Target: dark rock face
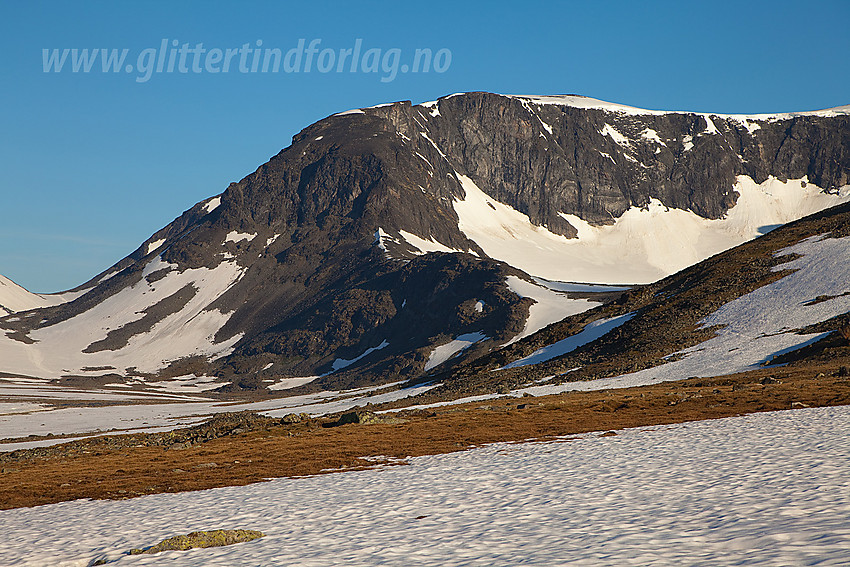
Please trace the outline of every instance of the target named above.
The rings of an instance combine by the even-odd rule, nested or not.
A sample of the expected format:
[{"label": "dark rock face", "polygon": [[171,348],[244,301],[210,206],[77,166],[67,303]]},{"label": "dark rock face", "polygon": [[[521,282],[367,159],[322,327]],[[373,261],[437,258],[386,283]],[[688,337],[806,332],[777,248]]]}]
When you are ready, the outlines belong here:
[{"label": "dark rock face", "polygon": [[646,205],[652,197],[670,207],[691,210],[706,218],[720,218],[735,203],[736,195],[732,190],[736,175],[748,175],[761,184],[770,175],[783,179],[805,177],[824,189],[840,187],[850,182],[850,116],[836,117],[801,116],[793,118],[744,122],[733,118],[684,113],[633,114],[537,103],[525,99],[484,93],[471,93],[439,100],[439,114],[433,117],[426,109],[397,104],[389,110],[384,107],[366,111],[384,114],[412,139],[417,151],[426,152],[432,144],[414,135],[417,130],[426,130],[458,172],[467,174],[486,193],[528,215],[533,222],[570,237],[575,231],[557,213],[574,214],[591,223],[609,223],[630,207]]},{"label": "dark rock face", "polygon": [[[352,271],[348,277],[318,291],[309,305],[297,304],[275,324],[252,336],[221,364],[219,372],[237,381],[239,387],[257,387],[259,378],[276,375],[300,375],[330,372],[336,359],[354,360],[368,349],[378,349],[359,364],[323,377],[314,384],[333,389],[408,378],[420,374],[433,342],[468,332],[482,331],[492,339],[504,341],[522,330],[530,301],[521,299],[507,288],[504,282],[508,275],[521,273],[503,264],[465,254],[429,254],[404,262],[361,263],[364,269]],[[238,311],[227,325],[244,328]],[[480,312],[474,308],[479,300],[485,305]],[[257,372],[269,362],[274,363],[270,369]],[[385,340],[389,345],[379,349]]]},{"label": "dark rock face", "polygon": [[[608,223],[632,206],[645,206],[653,197],[668,206],[691,210],[706,218],[720,218],[735,202],[734,177],[747,174],[759,183],[771,175],[782,179],[805,177],[822,188],[834,188],[850,183],[850,116],[827,118],[813,116],[744,122],[733,118],[683,113],[629,113],[537,103],[532,100],[482,93],[445,97],[432,106],[412,106],[408,101],[329,117],[295,135],[292,144],[238,183],[233,183],[216,199],[198,203],[115,266],[84,285],[94,288],[74,302],[45,310],[34,321],[3,325],[25,339],[27,331],[70,319],[141,281],[143,268],[158,255],[181,271],[235,261],[244,271],[239,280],[205,308],[231,314],[215,335],[216,342],[240,336],[233,352],[198,369],[230,379],[229,389],[261,388],[265,379],[326,374],[310,387],[337,388],[381,383],[420,376],[432,347],[463,333],[482,332],[492,339],[470,351],[469,356],[486,352],[522,330],[531,300],[519,298],[505,286],[505,277],[523,273],[490,258],[462,233],[451,201],[465,197],[455,173],[469,176],[488,195],[528,215],[532,222],[569,237],[577,232],[559,213],[574,214],[591,223]],[[88,353],[116,349],[182,307],[198,291],[190,285],[144,313],[142,318],[88,347]],[[401,230],[466,253],[421,255],[399,235]],[[163,376],[185,372],[186,362],[177,361]],[[390,237],[376,243],[378,228]],[[337,360],[359,360],[343,369]],[[227,239],[234,232],[251,238]],[[165,274],[151,273],[149,283]]]}]

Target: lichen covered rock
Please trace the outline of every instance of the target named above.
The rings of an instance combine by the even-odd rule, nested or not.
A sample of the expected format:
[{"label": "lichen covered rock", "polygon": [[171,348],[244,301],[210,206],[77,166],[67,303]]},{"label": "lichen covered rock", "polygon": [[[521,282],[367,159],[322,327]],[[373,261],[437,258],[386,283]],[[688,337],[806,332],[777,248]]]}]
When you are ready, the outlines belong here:
[{"label": "lichen covered rock", "polygon": [[263,532],[252,530],[240,530],[222,530],[198,531],[185,535],[180,535],[168,538],[151,547],[142,549],[133,549],[129,551],[129,555],[148,554],[153,554],[169,550],[179,550],[183,551],[195,548],[219,547],[251,541],[265,536]]}]

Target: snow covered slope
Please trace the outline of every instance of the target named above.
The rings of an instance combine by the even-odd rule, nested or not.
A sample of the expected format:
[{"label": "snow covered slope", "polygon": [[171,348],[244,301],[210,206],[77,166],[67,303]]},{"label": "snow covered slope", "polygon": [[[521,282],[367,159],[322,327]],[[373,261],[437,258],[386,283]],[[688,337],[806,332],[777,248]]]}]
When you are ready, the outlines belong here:
[{"label": "snow covered slope", "polygon": [[526,215],[488,196],[468,177],[459,175],[466,195],[452,204],[459,217],[459,228],[489,256],[504,261],[533,275],[552,280],[622,284],[641,284],[656,281],[715,254],[757,237],[781,225],[832,206],[850,201],[850,185],[830,194],[803,179],[782,181],[771,177],[759,185],[746,176],[739,176],[733,188],[740,196],[735,204],[722,219],[706,219],[690,211],[667,207],[655,198],[645,207],[632,207],[610,225],[595,226],[572,214],[560,214],[578,231],[577,238],[568,238],[533,224]]},{"label": "snow covered slope", "polygon": [[[726,304],[699,323],[705,328],[717,328],[715,337],[696,346],[672,354],[673,362],[622,377],[625,383],[649,383],[654,381],[682,379],[693,376],[715,376],[754,369],[770,361],[773,357],[802,348],[827,336],[830,332],[802,333],[798,330],[850,312],[850,237],[830,238],[826,235],[818,235],[780,251],[776,256],[800,255],[796,259],[774,266],[773,271],[791,271],[776,282],[757,289]],[[828,298],[824,301],[815,301],[819,298]]]},{"label": "snow covered slope", "polygon": [[58,305],[70,301],[84,294],[87,290],[57,294],[37,294],[30,292],[4,276],[0,275],[0,316],[22,311]]},{"label": "snow covered slope", "polygon": [[[224,262],[214,269],[199,268],[176,272],[176,266],[162,261],[157,255],[145,268],[140,282],[124,289],[77,316],[30,333],[31,344],[5,336],[0,337],[0,354],[3,362],[2,369],[7,372],[49,378],[74,373],[101,375],[134,367],[141,372],[154,372],[172,360],[190,356],[221,356],[242,336],[236,336],[222,343],[215,343],[214,336],[227,320],[227,316],[216,310],[208,309],[209,305],[238,280],[243,271],[233,262]],[[123,343],[97,348],[93,346],[107,340],[111,333],[143,320],[149,311],[181,293],[186,297],[181,306],[172,313],[151,324],[148,330],[128,337]],[[166,275],[152,282],[146,278],[157,271]]]}]

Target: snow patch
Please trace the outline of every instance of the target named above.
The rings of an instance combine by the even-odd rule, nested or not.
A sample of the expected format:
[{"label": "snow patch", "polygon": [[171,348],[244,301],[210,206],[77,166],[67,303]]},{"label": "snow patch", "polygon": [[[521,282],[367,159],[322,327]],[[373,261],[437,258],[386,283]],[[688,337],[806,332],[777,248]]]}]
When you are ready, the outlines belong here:
[{"label": "snow patch", "polygon": [[445,362],[460,352],[464,351],[472,345],[488,338],[483,332],[476,332],[460,335],[448,343],[437,347],[432,351],[424,368],[426,372]]},{"label": "snow patch", "polygon": [[99,279],[97,283],[99,284],[104,282],[110,279],[119,273],[120,273],[121,270],[115,270],[108,273]]},{"label": "snow patch", "polygon": [[440,116],[439,106],[438,108],[439,101],[430,101],[426,102],[422,102],[419,106],[429,109],[429,115],[433,117]]},{"label": "snow patch", "polygon": [[599,293],[627,291],[632,288],[625,286],[614,286],[599,284],[591,284],[567,282],[552,281],[537,277],[533,277],[534,282],[555,291],[581,293]]},{"label": "snow patch", "polygon": [[666,147],[666,143],[663,141],[655,130],[650,128],[645,128],[640,134],[641,138],[642,138],[655,143]]},{"label": "snow patch", "polygon": [[429,160],[419,152],[415,150],[415,154],[428,164],[428,165],[432,170],[434,169],[433,166]]},{"label": "snow patch", "polygon": [[423,253],[438,252],[452,253],[457,252],[461,252],[461,250],[450,248],[431,238],[426,240],[418,236],[403,230],[399,230],[399,233],[406,242]]},{"label": "snow patch", "polygon": [[159,248],[165,243],[165,239],[158,239],[149,243],[147,246],[145,255],[150,254]]},{"label": "snow patch", "polygon": [[762,127],[756,122],[752,122],[745,118],[743,118],[739,120],[739,121],[747,130],[751,135]]},{"label": "snow patch", "polygon": [[221,196],[217,196],[209,200],[203,207],[206,213],[210,213],[218,207],[220,206],[221,202]]},{"label": "snow patch", "polygon": [[268,389],[273,391],[282,390],[293,388],[312,382],[319,378],[319,376],[310,376],[308,377],[303,377],[285,378],[280,380],[274,384],[268,386]]},{"label": "snow patch", "polygon": [[606,123],[602,130],[598,131],[601,135],[610,137],[613,140],[618,144],[627,149],[631,147],[629,140],[612,126]]},{"label": "snow patch", "polygon": [[599,338],[627,322],[634,317],[635,312],[617,317],[597,320],[585,326],[583,330],[576,334],[537,350],[531,354],[508,364],[502,368],[506,369],[538,364],[564,355]]},{"label": "snow patch", "polygon": [[448,161],[447,157],[439,147],[426,133],[420,131],[420,135],[426,139],[434,147],[444,160]]},{"label": "snow patch", "polygon": [[382,250],[386,253],[388,252],[386,245],[384,243],[385,239],[393,242],[396,240],[392,237],[381,228],[379,227],[374,234],[374,243]]},{"label": "snow patch", "polygon": [[237,231],[232,231],[227,234],[224,242],[225,244],[228,242],[233,242],[237,243],[246,240],[249,242],[253,240],[258,234],[245,233],[241,233]]},{"label": "snow patch", "polygon": [[345,359],[337,358],[332,364],[332,368],[331,373],[341,370],[357,362],[372,353],[388,346],[389,344],[385,339],[378,346],[366,349],[362,354],[353,359]]},{"label": "snow patch", "polygon": [[221,387],[231,382],[216,382],[217,378],[204,375],[189,374],[172,378],[165,381],[151,383],[148,387],[172,393],[199,393]]}]

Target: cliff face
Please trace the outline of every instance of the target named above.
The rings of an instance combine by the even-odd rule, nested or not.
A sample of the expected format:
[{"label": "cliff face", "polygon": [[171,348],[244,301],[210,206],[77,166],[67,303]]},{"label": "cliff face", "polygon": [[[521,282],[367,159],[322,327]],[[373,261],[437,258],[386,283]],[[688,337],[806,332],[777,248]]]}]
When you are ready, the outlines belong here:
[{"label": "cliff face", "polygon": [[[532,283],[526,273],[501,261],[476,233],[468,225],[493,211],[495,227],[512,236],[519,227],[566,247],[578,233],[575,218],[597,226],[609,225],[635,207],[646,207],[653,201],[709,219],[721,219],[736,203],[735,180],[800,179],[832,192],[850,183],[850,115],[841,111],[770,117],[740,117],[643,111],[576,97],[517,97],[472,92],[417,106],[405,102],[333,115],[301,131],[289,147],[218,196],[199,203],[149,239],[138,250],[79,289],[92,288],[74,301],[39,311],[40,317],[0,319],[9,360],[27,359],[22,345],[70,349],[64,334],[80,328],[80,348],[54,360],[40,354],[41,366],[28,373],[23,362],[0,371],[38,375],[134,375],[151,379],[189,373],[214,373],[232,383],[228,388],[257,388],[289,376],[323,375],[313,386],[337,388],[420,376],[438,346],[463,334],[483,337],[465,352],[467,359],[484,353],[529,328],[529,308],[551,291]],[[472,199],[474,189],[483,209],[462,219],[457,203]],[[506,285],[510,277],[528,280],[533,289],[523,297]],[[160,348],[176,334],[194,338],[183,348]],[[574,294],[564,301],[587,301]],[[517,244],[529,244],[516,232]]]},{"label": "cliff face", "polygon": [[[720,219],[735,203],[734,182],[737,175],[747,175],[760,184],[770,176],[785,180],[805,177],[821,188],[834,190],[850,183],[850,115],[829,113],[754,117],[735,117],[689,113],[654,112],[602,104],[580,97],[507,97],[483,92],[443,98],[427,108],[399,104],[366,111],[387,117],[402,134],[409,136],[416,151],[431,154],[433,140],[456,170],[470,176],[486,193],[528,215],[532,221],[562,235],[575,234],[558,213],[573,214],[592,223],[609,223],[633,206],[645,206],[653,197],[667,206],[692,211],[705,218]],[[576,101],[590,107],[569,106]]]}]

